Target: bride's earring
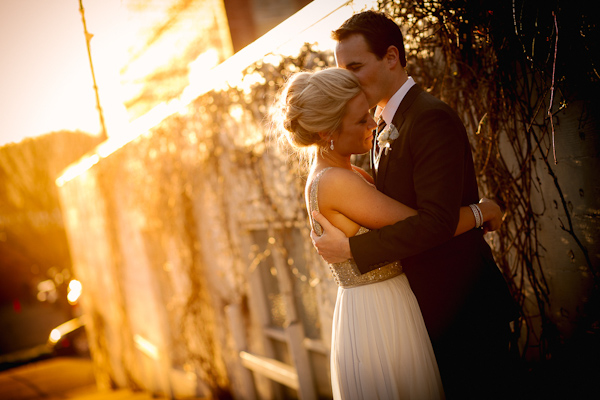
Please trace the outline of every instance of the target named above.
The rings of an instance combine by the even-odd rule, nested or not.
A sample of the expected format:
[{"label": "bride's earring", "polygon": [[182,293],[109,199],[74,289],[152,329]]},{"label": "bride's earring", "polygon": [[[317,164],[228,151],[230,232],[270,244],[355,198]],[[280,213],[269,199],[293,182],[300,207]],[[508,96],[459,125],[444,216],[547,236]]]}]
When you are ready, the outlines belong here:
[{"label": "bride's earring", "polygon": [[334,150],[334,144],[333,139],[331,140],[330,149],[333,150]]}]

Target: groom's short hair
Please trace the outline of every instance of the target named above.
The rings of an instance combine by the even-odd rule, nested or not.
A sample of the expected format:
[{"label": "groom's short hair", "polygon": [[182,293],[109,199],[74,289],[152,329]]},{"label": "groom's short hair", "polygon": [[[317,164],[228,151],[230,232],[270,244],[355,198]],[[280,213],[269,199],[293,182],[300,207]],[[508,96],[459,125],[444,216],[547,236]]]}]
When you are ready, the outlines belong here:
[{"label": "groom's short hair", "polygon": [[406,67],[406,57],[402,33],[398,25],[391,19],[383,13],[369,10],[354,15],[347,20],[336,30],[332,32],[332,38],[338,42],[355,34],[361,34],[365,39],[371,51],[378,59],[382,59],[390,46],[394,46],[398,49],[401,66]]}]

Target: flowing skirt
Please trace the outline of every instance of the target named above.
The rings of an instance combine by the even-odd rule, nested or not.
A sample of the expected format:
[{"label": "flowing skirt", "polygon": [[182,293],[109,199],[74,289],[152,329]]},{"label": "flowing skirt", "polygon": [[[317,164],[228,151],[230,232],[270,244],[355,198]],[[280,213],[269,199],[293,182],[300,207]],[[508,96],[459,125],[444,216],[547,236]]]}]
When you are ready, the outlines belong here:
[{"label": "flowing skirt", "polygon": [[362,399],[366,400],[383,399],[413,399],[417,400],[444,399],[444,394],[438,368],[429,337],[417,302],[404,273],[394,278],[372,284],[345,289],[339,287],[334,314],[331,356],[331,374],[334,399]]}]

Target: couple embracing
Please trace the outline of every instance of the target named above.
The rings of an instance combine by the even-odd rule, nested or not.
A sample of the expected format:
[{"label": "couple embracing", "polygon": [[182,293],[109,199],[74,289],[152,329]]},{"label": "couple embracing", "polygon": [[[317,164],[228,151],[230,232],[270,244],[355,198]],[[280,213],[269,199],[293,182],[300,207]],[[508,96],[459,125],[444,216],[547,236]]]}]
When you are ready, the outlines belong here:
[{"label": "couple embracing", "polygon": [[[402,35],[398,26],[382,13],[367,11],[353,16],[332,34],[337,43],[335,52],[337,67],[312,73],[302,72],[291,76],[279,96],[281,131],[292,145],[312,151],[312,162],[306,185],[306,201],[313,229],[311,236],[319,253],[327,261],[339,286],[334,315],[331,352],[331,374],[334,399],[462,399],[498,397],[507,386],[502,380],[508,366],[509,323],[517,313],[506,284],[483,237],[485,231],[497,229],[501,220],[500,208],[493,202],[479,197],[470,146],[464,125],[450,107],[421,89],[405,71],[406,61]],[[371,153],[373,177],[350,162],[351,155]],[[376,106],[375,121],[368,110]]]}]

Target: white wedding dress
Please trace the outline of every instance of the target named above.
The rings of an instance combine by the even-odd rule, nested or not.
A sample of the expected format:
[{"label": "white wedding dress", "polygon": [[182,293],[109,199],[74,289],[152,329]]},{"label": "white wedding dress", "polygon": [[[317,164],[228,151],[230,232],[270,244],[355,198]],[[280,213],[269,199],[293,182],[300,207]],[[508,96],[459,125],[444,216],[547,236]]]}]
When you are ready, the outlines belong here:
[{"label": "white wedding dress", "polygon": [[[331,379],[334,399],[361,399],[365,400],[384,399],[414,399],[418,400],[443,399],[444,394],[438,368],[430,340],[416,299],[399,263],[392,263],[362,275],[356,274],[352,259],[344,263],[329,265],[339,286],[333,319],[333,327],[331,349]],[[318,209],[318,187],[320,179],[329,167],[317,173],[311,184],[309,195],[309,213]],[[321,227],[313,220],[315,232],[321,234]],[[361,228],[356,235],[368,232],[367,228]]]}]

